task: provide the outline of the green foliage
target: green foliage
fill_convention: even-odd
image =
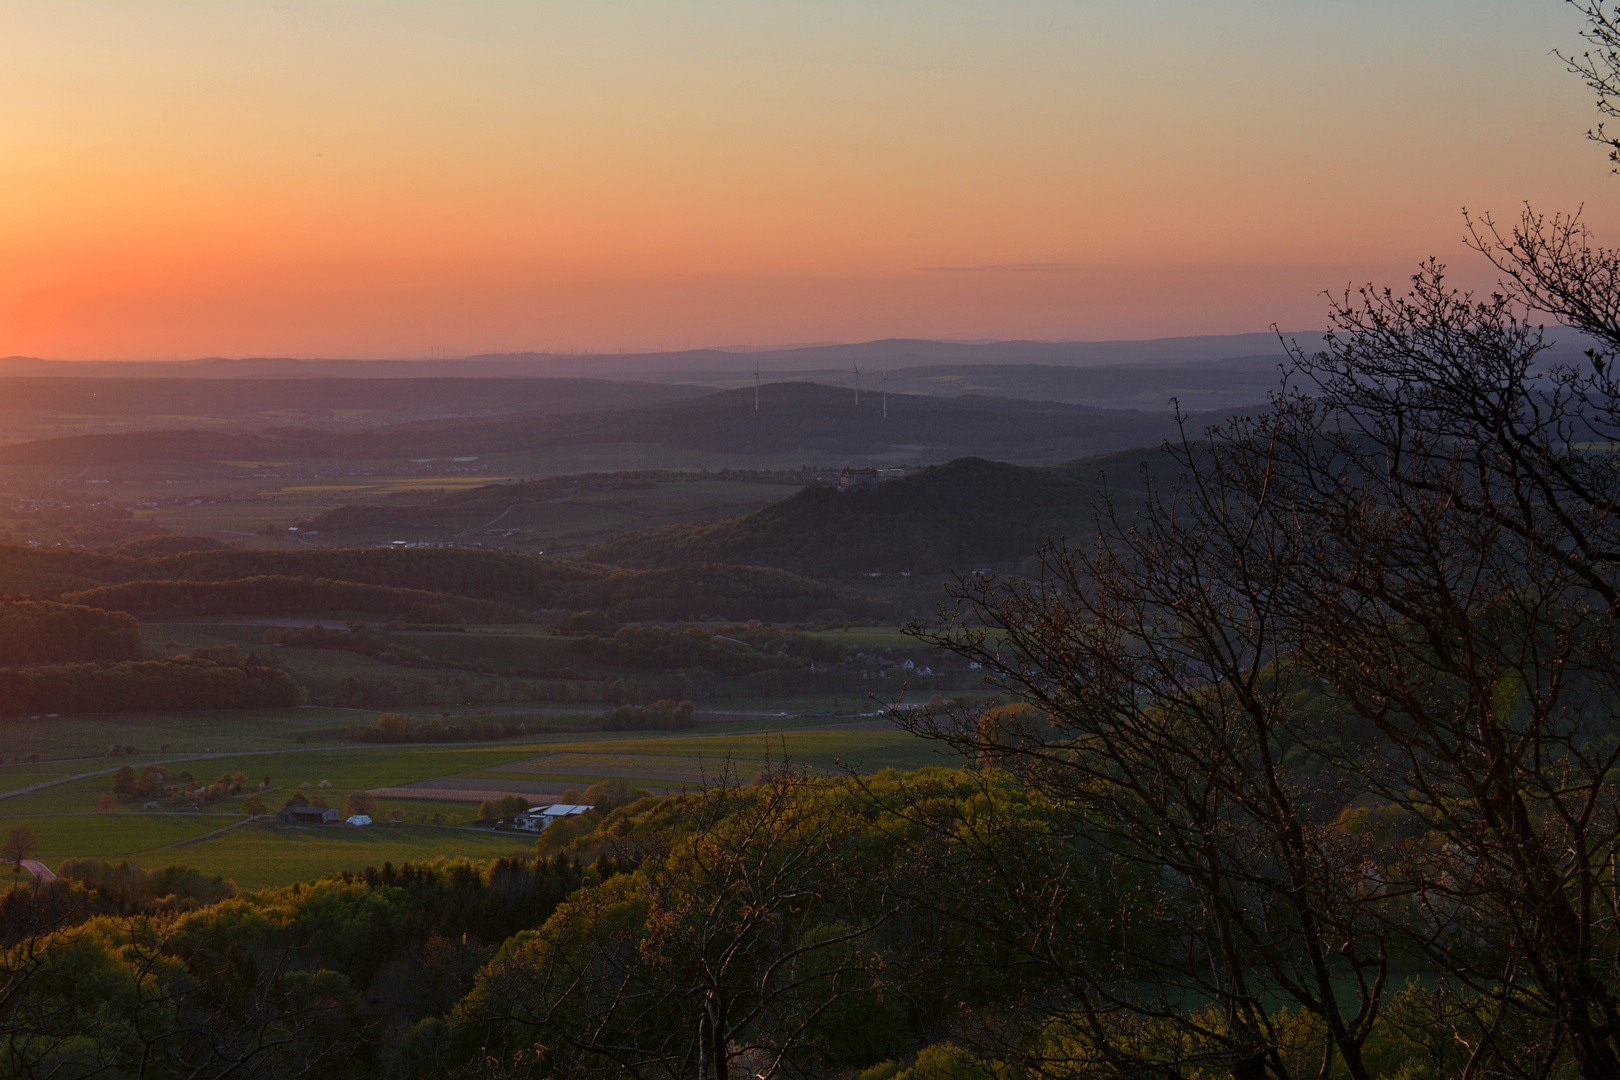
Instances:
[[[143,769],[138,781],[134,779],[133,772],[127,765],[114,773],[112,783],[113,794],[122,799],[167,800],[178,806],[218,802],[236,798],[247,787],[248,779],[244,773],[222,774],[214,783],[201,785],[189,771],[182,770],[172,776],[164,766],[150,765]]]
[[[408,717],[393,713],[383,713],[371,726],[352,726],[343,731],[347,738],[370,743],[423,743],[495,740],[520,734],[522,730],[516,725],[497,722],[483,718],[472,718],[464,721],[446,722],[443,718],[435,717],[425,721],[415,721]]]
[[[576,653],[582,653],[600,664],[651,669],[706,669],[717,675],[745,675],[783,667],[799,667],[809,661],[840,663],[847,653],[839,645],[796,631],[777,630],[766,622],[715,628],[620,627],[609,639],[587,634],[570,646]]]
[[[932,572],[1004,565],[1024,559],[1048,538],[1078,539],[1094,531],[1095,508],[1101,503],[1104,475],[1134,476],[1152,452],[1131,451],[1054,466],[1028,467],[974,458],[958,459],[873,488],[851,491],[815,485],[755,513],[729,520],[667,526],[622,534],[587,550],[589,558],[620,565],[648,567],[733,562],[779,567],[814,576],[842,576],[870,572]]]
[[[769,1053],[793,1032],[792,1067],[877,1080],[1020,1080],[1030,1074],[953,1041],[956,1022],[970,1035],[986,1017],[1003,1024],[1014,1054],[1070,1063],[1070,1075],[1112,1077],[1079,1028],[1050,1020],[1019,1029],[1014,1022],[1023,1001],[1061,1002],[1063,991],[1002,933],[1021,917],[1117,925],[1132,955],[1175,929],[1153,922],[1159,876],[1097,858],[1080,821],[996,771],[936,770],[817,780],[777,772],[763,782],[656,799],[614,780],[570,795],[599,809],[545,830],[543,857],[380,866],[246,895],[221,878],[176,866],[154,871],[84,859],[63,863],[57,883],[0,893],[0,946],[13,948],[47,925],[46,964],[23,985],[13,1013],[60,1035],[0,1045],[0,1070],[9,1075],[106,1060],[116,1074],[145,1051],[144,1035],[195,1049],[206,1018],[224,1053],[239,1045],[240,1023],[270,1024],[280,1048],[259,1074],[278,1077],[314,1067],[324,1075],[565,1077],[615,1071],[613,1057],[566,1050],[580,1032],[608,1034],[651,1055],[687,1053],[709,971],[743,1000],[770,1003],[725,1046]],[[1452,1034],[1474,1002],[1451,988],[1412,984],[1387,1002],[1366,1052],[1378,1080],[1437,1080],[1460,1073],[1468,1050]],[[1280,1009],[1270,1017],[1280,1061],[1289,1075],[1314,1074],[1323,1041],[1319,1019]],[[1162,1046],[1166,1063],[1198,1053],[1184,1026],[1142,1024],[1135,1037]],[[1072,955],[1097,973],[1117,957]],[[148,1074],[172,1076],[172,1059],[159,1055]],[[1211,1011],[1200,1022],[1215,1037],[1226,1021]],[[526,800],[483,808],[503,816]]]
[[[1002,1080],[1013,1075],[1009,1070],[984,1063],[965,1049],[948,1043],[926,1046],[907,1067],[888,1073],[892,1080]],[[860,1080],[868,1080],[868,1073],[862,1072]]]
[[[573,897],[538,933],[510,947],[493,963],[456,1017],[462,1054],[500,1047],[504,1057],[554,1034],[540,1054],[540,1066],[563,1075],[636,1064],[679,1070],[707,1053],[714,1061],[756,1051],[766,1063],[800,1042],[807,1047],[801,1059],[839,1063],[842,1052],[859,1052],[870,1039],[831,1038],[832,1005],[861,998],[870,1017],[881,964],[869,947],[885,909],[857,898],[856,881],[865,867],[850,857],[863,827],[844,812],[848,789],[783,774],[756,788],[722,787],[680,801],[686,825],[641,852],[637,874],[616,876]],[[544,1018],[538,1033],[523,1022],[492,1028],[480,1019],[490,1014]],[[698,1022],[708,1001],[708,1028]]]
[[[340,581],[263,575],[224,581],[137,581],[101,587],[67,595],[68,601],[150,617],[238,614],[290,615],[338,611],[410,616],[427,621],[452,622],[507,623],[520,621],[522,614],[508,604],[464,598],[446,593]]]
[[[377,804],[376,798],[368,792],[361,791],[348,794],[345,799],[344,810],[345,817],[352,817],[358,815],[364,815],[369,816],[375,812]]]
[[[396,1061],[398,1038],[378,1039],[452,1007],[496,944],[544,919],[586,876],[576,861],[509,859],[479,864],[462,860],[425,865],[385,866],[292,888],[238,896],[179,867],[149,875],[131,868],[77,863],[54,891],[14,889],[0,900],[0,912],[18,937],[78,903],[72,926],[53,925],[43,946],[44,964],[16,985],[7,1016],[32,1028],[34,1037],[0,1044],[0,1074],[76,1073],[90,1059],[105,1061],[116,1075],[131,1075],[144,1058],[145,1075],[178,1076],[178,1058],[189,1054],[217,1062],[243,1050],[248,1033],[274,1034],[253,1044],[270,1056],[248,1059],[247,1075],[276,1077],[315,1071],[337,1077],[362,1076]],[[139,921],[105,915],[144,915]]]
[[[726,676],[736,676],[773,668],[798,666],[798,661],[787,656],[767,653],[745,642],[694,627],[681,630],[672,630],[657,626],[627,626],[619,629],[610,640],[587,636],[573,642],[572,649],[599,663],[628,668],[668,669],[701,668]]]
[[[126,764],[114,772],[112,784],[114,794],[123,798],[133,797],[137,792],[136,775],[132,766]]]
[[[584,792],[581,798],[582,803],[593,807],[598,814],[606,815],[644,799],[652,797],[652,792],[642,788],[632,788],[624,780],[605,780],[592,785]]]
[[[149,660],[112,663],[76,663],[0,670],[0,714],[51,712],[146,712],[162,710],[285,708],[303,703],[304,690],[285,672],[254,663],[234,665],[180,657],[164,661]]]
[[[4,841],[0,843],[0,858],[13,863],[15,868],[20,868],[22,861],[38,847],[38,840],[32,830],[22,826],[14,826],[9,830]]]
[[[263,635],[265,643],[294,648],[329,649],[350,652],[391,663],[419,666],[451,666],[440,661],[435,664],[421,650],[391,641],[357,626],[344,630],[331,629],[320,625],[295,628],[268,628]]]
[[[580,840],[582,836],[589,837],[603,816],[594,810],[579,815],[565,818],[552,822],[544,828],[535,844],[536,856],[556,855],[583,847],[589,851],[589,846]]]
[[[812,636],[798,630],[781,630],[768,623],[754,621],[743,625],[723,625],[712,631],[715,635],[735,640],[769,655],[783,655],[797,659],[832,664],[843,662],[848,656],[848,649],[836,642]]]
[[[1394,1080],[1441,1080],[1466,1074],[1471,1048],[1457,1037],[1457,1028],[1466,1010],[1477,1006],[1474,1002],[1455,996],[1445,987],[1425,988],[1412,979],[1403,990],[1392,995],[1381,1011],[1381,1022],[1369,1039],[1366,1052],[1368,1066],[1376,1075]]]
[[[687,699],[678,703],[666,698],[647,706],[625,705],[592,718],[591,725],[594,729],[605,731],[662,730],[683,730],[696,726],[693,703]]]
[[[604,613],[595,611],[579,611],[563,617],[554,623],[553,632],[561,635],[606,634],[615,634],[619,628],[618,624]]]
[[[221,876],[205,874],[179,864],[148,871],[127,862],[116,864],[89,858],[66,860],[56,867],[56,881],[34,884],[15,884],[0,895],[0,947],[10,947],[39,927],[65,929],[102,915],[149,915],[193,910],[236,896],[236,886]]]
[[[0,666],[30,666],[82,661],[107,661],[140,660],[143,656],[138,622],[128,615],[87,606],[47,602],[12,602],[0,602]]]
[[[528,810],[531,800],[522,796],[510,795],[497,799],[484,800],[480,805],[479,818],[485,821],[492,821],[509,818]]]

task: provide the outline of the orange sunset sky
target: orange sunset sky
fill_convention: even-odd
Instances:
[[[1525,199],[1546,210],[1584,207],[1601,240],[1620,243],[1619,180],[1583,133],[1597,119],[1587,90],[1550,52],[1579,48],[1580,15],[1555,0],[1112,0],[940,2],[78,3],[0,3],[0,353],[70,359],[221,355],[410,356],[538,349],[607,351],[862,340],[880,337],[1102,339],[1308,328],[1322,323],[1322,290],[1368,279],[1394,283],[1431,253],[1451,263],[1458,281],[1488,286],[1492,278],[1462,245],[1461,207],[1512,216]]]

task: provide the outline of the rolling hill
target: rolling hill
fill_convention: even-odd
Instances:
[[[1138,449],[1046,467],[1029,467],[974,458],[960,459],[873,487],[848,492],[818,484],[750,515],[721,521],[633,531],[588,548],[585,558],[628,567],[678,566],[720,561],[781,568],[812,577],[835,578],[874,573],[929,573],[1017,566],[1049,538],[1076,541],[1094,533],[1096,510],[1110,494],[1123,514],[1141,505],[1140,469],[1159,455],[1156,451]]]
[[[852,391],[804,381],[765,385],[756,410],[753,387],[729,390],[681,401],[566,413],[403,424],[350,434],[291,427],[269,429],[257,435],[229,435],[196,430],[77,436],[0,446],[0,464],[84,466],[114,462],[284,459],[379,460],[449,455],[482,455],[609,444],[632,444],[748,456],[795,454],[817,461],[882,460],[911,463],[941,462],[966,455],[1042,464],[1158,442],[1176,433],[1168,413],[1112,412],[1074,404],[974,395],[947,397],[888,393],[864,392],[857,408]],[[1206,419],[1193,417],[1195,429]]]
[[[267,425],[313,424],[342,430],[424,420],[522,414],[547,414],[678,401],[710,392],[703,387],[641,381],[570,378],[178,378],[57,375],[53,377],[0,377],[0,438],[42,438],[67,429],[75,434],[138,430],[185,424],[239,434],[256,432]]]
[[[913,339],[886,339],[857,343],[826,343],[743,349],[708,348],[649,353],[497,353],[445,359],[394,359],[204,358],[174,361],[54,361],[22,356],[0,357],[0,376],[21,375],[235,379],[252,378],[417,378],[443,376],[487,378],[531,378],[560,376],[612,377],[629,373],[664,375],[706,370],[753,371],[757,363],[767,372],[834,368],[846,371],[852,362],[870,367],[927,364],[1036,363],[1074,365],[1202,361],[1262,353],[1281,355],[1277,333],[1264,332],[1118,341],[1000,341],[962,342]]]

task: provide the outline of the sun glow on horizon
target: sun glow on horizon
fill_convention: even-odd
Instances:
[[[1323,290],[1369,279],[1397,284],[1422,257],[1441,256],[1464,282],[1486,286],[1491,278],[1461,246],[1460,206],[1512,214],[1525,198],[1549,209],[1583,204],[1600,234],[1617,223],[1603,155],[1583,141],[1591,102],[1549,51],[1574,39],[1579,19],[1559,5],[1260,2],[1158,5],[1019,3],[486,4],[0,4],[7,63],[0,67],[0,353],[95,359],[182,355],[417,355],[431,344],[457,352],[645,348],[878,338],[1141,338],[1319,324]]]

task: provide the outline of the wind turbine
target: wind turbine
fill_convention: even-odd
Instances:
[[[854,374],[855,403],[858,408],[859,406],[860,385],[859,378],[859,372],[858,365],[852,363]]]
[[[754,407],[756,412],[760,410],[760,369],[758,360],[756,360],[756,381]]]
[[[887,376],[885,367],[882,374],[882,417],[886,419],[887,413]]]

